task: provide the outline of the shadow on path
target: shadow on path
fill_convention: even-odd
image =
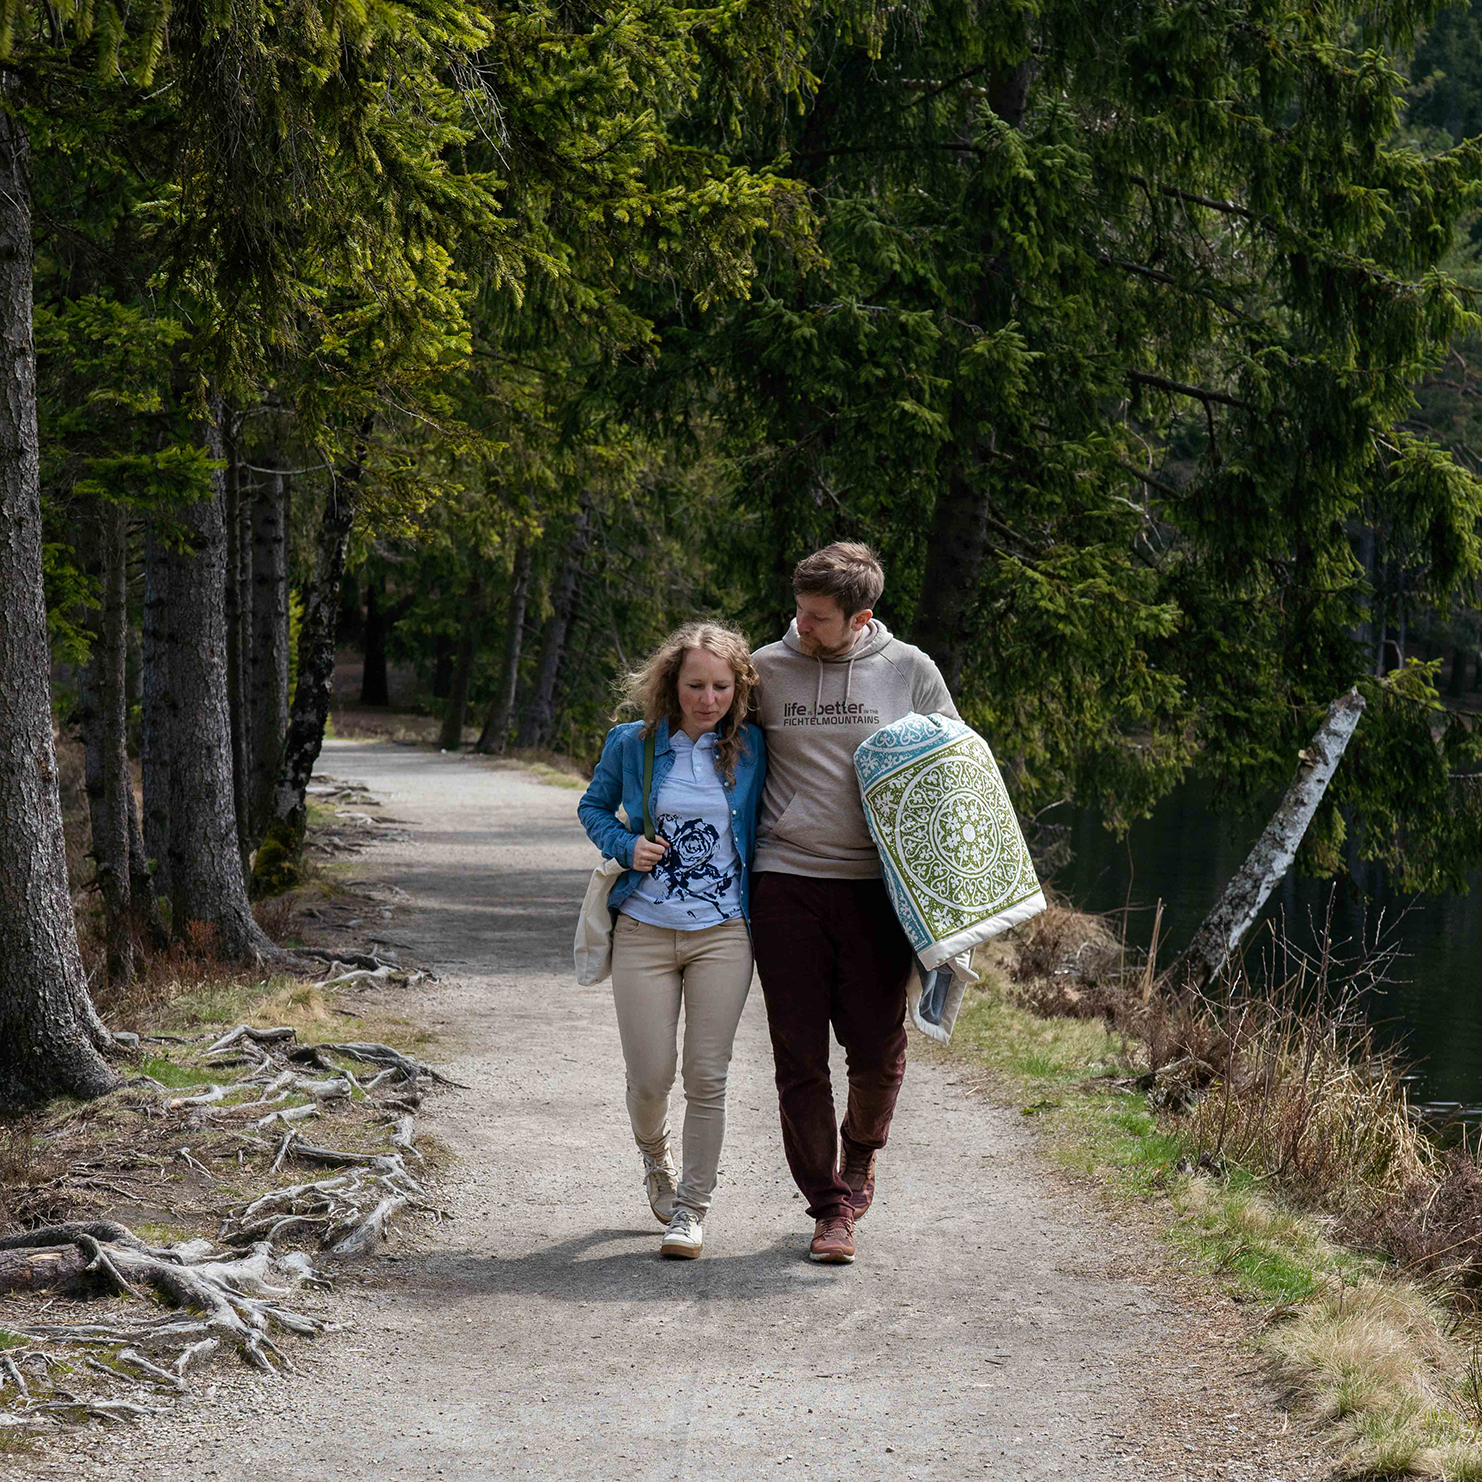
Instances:
[[[806,1246],[796,1231],[779,1236],[769,1248],[732,1255],[707,1255],[698,1261],[666,1260],[658,1255],[659,1226],[640,1229],[597,1229],[524,1256],[505,1258],[467,1251],[443,1251],[419,1261],[415,1274],[406,1271],[398,1282],[445,1301],[499,1294],[570,1301],[650,1301],[672,1303],[677,1293],[702,1287],[707,1299],[751,1301],[798,1293],[800,1280],[807,1286],[835,1281],[839,1273],[807,1261]],[[606,1254],[599,1252],[618,1241],[630,1248]],[[642,1250],[631,1249],[633,1241],[643,1241]]]

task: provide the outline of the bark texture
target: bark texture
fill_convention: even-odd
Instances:
[[[456,645],[446,634],[438,633],[434,640],[434,668],[431,687],[431,694],[434,699],[447,699],[451,691],[455,649]]]
[[[1298,849],[1355,730],[1366,703],[1356,688],[1334,702],[1306,750],[1302,752],[1297,774],[1272,819],[1169,975],[1175,986],[1201,988],[1219,976],[1256,919],[1272,891],[1290,869]]]
[[[178,938],[205,932],[203,945],[234,961],[274,955],[277,951],[255,923],[247,899],[237,827],[226,662],[227,634],[223,586],[226,579],[227,530],[224,479],[217,473],[211,494],[186,508],[179,517],[186,534],[186,550],[156,550],[163,592],[173,620],[166,666],[170,681],[162,736],[168,780],[168,846],[172,929]],[[222,457],[221,428],[213,419],[204,430],[213,456]]]
[[[367,577],[364,626],[363,669],[360,703],[366,706],[389,706],[389,683],[386,646],[390,624],[383,608],[380,578]]]
[[[119,1081],[99,1052],[77,943],[68,886],[49,690],[50,655],[43,585],[34,341],[32,326],[32,248],[27,137],[15,114],[0,108],[0,594],[0,827],[6,846],[0,853],[0,1103],[23,1106],[64,1092],[88,1099],[112,1089]]]
[[[261,839],[272,815],[273,793],[289,722],[290,626],[288,566],[288,491],[283,473],[275,472],[267,485],[258,489],[253,506],[251,619],[252,623],[249,709],[252,717],[249,793],[250,836],[254,845]]]
[[[320,750],[331,698],[339,596],[362,467],[358,457],[332,484],[319,525],[314,576],[307,592],[299,634],[297,678],[282,757],[273,789],[271,814],[254,862],[253,893],[258,896],[274,894],[291,887],[299,879],[306,822],[306,789]],[[370,427],[367,423],[361,437],[369,437]]]
[[[125,796],[129,851],[130,895],[136,939],[147,939],[152,949],[161,950],[168,945],[168,936],[159,902],[142,832],[138,803],[130,780]]]
[[[469,579],[464,598],[464,612],[453,673],[448,707],[442,726],[440,744],[443,750],[454,751],[461,749],[463,728],[467,707],[468,692],[475,655],[478,632],[483,616],[483,586],[481,573],[476,566]]]
[[[146,566],[143,626],[142,775],[143,801],[142,833],[145,856],[152,865],[155,893],[164,900],[170,896],[169,854],[169,781],[167,740],[174,708],[169,663],[173,650],[173,617],[164,583],[163,550],[152,520],[146,530]]]
[[[523,747],[540,747],[548,742],[554,729],[557,682],[566,650],[573,615],[577,606],[581,577],[588,549],[590,530],[590,499],[584,494],[578,508],[572,532],[556,575],[551,594],[552,611],[546,623],[535,683],[521,717],[519,744]]]
[[[491,703],[475,750],[487,754],[503,754],[507,747],[514,715],[523,643],[523,635],[533,556],[530,543],[521,543],[516,555],[506,621],[505,647],[499,684]]]
[[[249,866],[251,847],[249,821],[248,778],[250,715],[248,699],[250,658],[250,579],[244,577],[244,569],[250,574],[250,545],[243,545],[243,490],[230,409],[218,402],[213,412],[226,464],[223,480],[225,543],[225,571],[224,580],[226,679],[231,742],[233,797],[239,850],[244,877]]]
[[[84,696],[85,770],[93,853],[104,910],[108,983],[119,988],[132,979],[134,918],[131,900],[129,801],[132,786],[127,757],[127,701],[125,675],[127,659],[127,531],[122,509],[101,499],[96,507],[92,546],[103,597],[93,634],[93,652],[83,678]]]

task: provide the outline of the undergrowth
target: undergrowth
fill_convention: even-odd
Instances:
[[[984,1067],[1042,1129],[1051,1161],[1159,1212],[1171,1246],[1221,1282],[1237,1300],[1265,1306],[1260,1342],[1271,1371],[1297,1404],[1334,1434],[1351,1477],[1482,1478],[1482,1349],[1474,1344],[1475,1296],[1482,1291],[1482,1170],[1472,1152],[1437,1150],[1411,1115],[1398,1065],[1377,1050],[1363,1021],[1360,993],[1339,987],[1334,963],[1295,958],[1279,988],[1258,993],[1239,972],[1219,997],[1165,996],[1101,922],[1055,906],[1011,939],[979,953],[985,983],[966,997],[950,1045],[953,1056]]]

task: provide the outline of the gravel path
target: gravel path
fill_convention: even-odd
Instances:
[[[321,1479],[958,1478],[1307,1478],[1328,1470],[1295,1441],[1242,1355],[1238,1312],[1189,1313],[1142,1234],[1112,1222],[1038,1162],[1024,1119],[959,1087],[949,1066],[914,1058],[854,1267],[815,1267],[804,1258],[810,1228],[782,1161],[761,992],[753,990],[737,1040],[722,1177],[700,1261],[662,1262],[623,1108],[623,1069],[607,989],[573,985],[569,941],[593,852],[573,817],[577,794],[514,770],[392,745],[328,742],[321,770],[366,783],[409,833],[362,856],[360,879],[408,893],[389,932],[444,977],[409,1013],[445,1036],[432,1055],[471,1090],[436,1096],[418,1125],[457,1153],[446,1196],[456,1214],[430,1250],[371,1261],[338,1299],[345,1331],[294,1350],[306,1371],[290,1383],[223,1373],[217,1392],[158,1429],[73,1437],[68,1477]]]

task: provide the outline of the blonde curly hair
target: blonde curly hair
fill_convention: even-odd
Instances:
[[[703,648],[729,665],[736,680],[732,704],[720,723],[716,755],[727,784],[734,785],[736,763],[745,746],[741,727],[748,717],[758,674],[751,660],[749,643],[744,635],[721,624],[702,620],[685,624],[668,636],[641,665],[620,680],[621,701],[617,715],[636,708],[642,713],[644,737],[653,732],[661,719],[668,719],[672,733],[683,723],[678,693],[678,676],[686,653],[692,648]]]

